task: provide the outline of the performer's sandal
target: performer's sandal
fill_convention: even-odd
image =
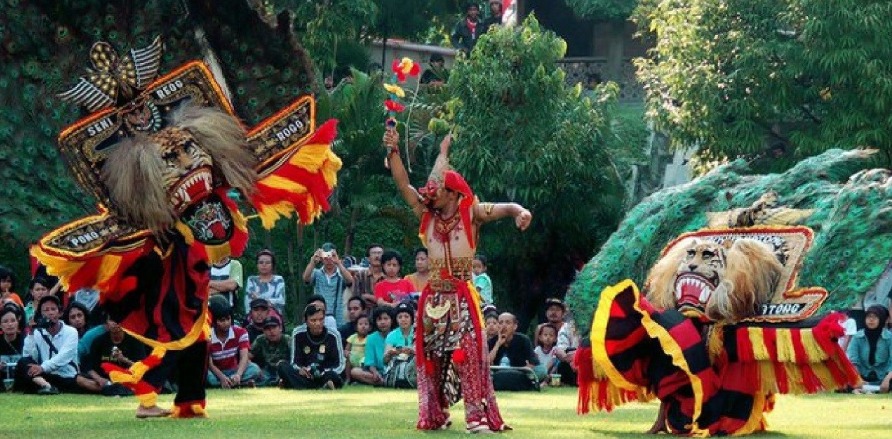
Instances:
[[[170,416],[172,412],[169,410],[161,408],[157,406],[147,407],[143,407],[141,406],[137,409],[136,418],[140,419],[153,418],[166,417]]]
[[[476,421],[469,422],[466,428],[468,433],[481,434],[495,433],[490,427],[486,419],[485,418],[478,422]]]

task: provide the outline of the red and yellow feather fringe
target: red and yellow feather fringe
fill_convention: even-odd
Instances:
[[[337,182],[337,172],[343,164],[330,148],[337,133],[337,120],[329,120],[317,129],[304,144],[293,147],[293,151],[286,153],[287,159],[274,169],[262,176],[256,185],[256,191],[250,201],[257,211],[264,228],[270,229],[280,217],[289,217],[296,212],[302,224],[308,224],[329,208],[328,200]]]

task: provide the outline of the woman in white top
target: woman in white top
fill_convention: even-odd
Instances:
[[[269,250],[264,249],[257,253],[257,263],[258,275],[254,276],[249,276],[245,285],[245,309],[250,309],[249,305],[251,301],[258,298],[262,298],[268,300],[273,307],[283,316],[285,315],[285,282],[283,277],[275,274],[275,255]]]

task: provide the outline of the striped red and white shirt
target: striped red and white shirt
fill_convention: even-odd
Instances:
[[[221,370],[237,369],[239,360],[239,350],[244,349],[250,349],[250,344],[248,331],[236,325],[231,325],[226,340],[220,340],[217,336],[215,331],[211,331],[210,344],[210,354],[213,364]]]

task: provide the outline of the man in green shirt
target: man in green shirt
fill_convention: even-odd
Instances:
[[[289,362],[290,352],[291,336],[283,334],[282,325],[278,318],[271,316],[266,319],[263,323],[264,333],[256,338],[252,345],[250,350],[252,357],[252,361],[262,369],[263,373],[263,377],[261,381],[264,384],[274,384],[278,382],[279,378],[277,372],[277,368],[280,362]]]

